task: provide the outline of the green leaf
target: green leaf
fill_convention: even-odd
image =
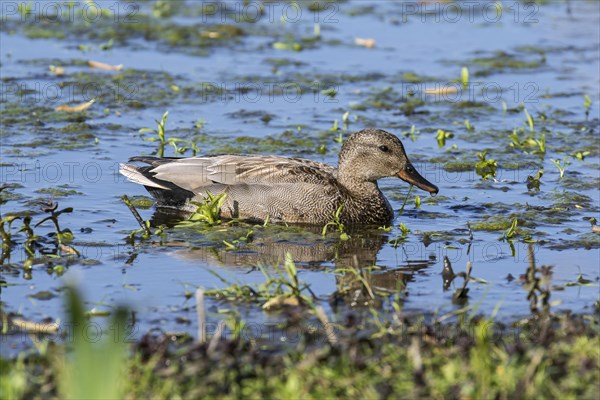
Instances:
[[[524,111],[526,118],[528,126],[529,126],[530,132],[534,133],[534,123],[533,119],[526,109],[524,109]]]
[[[463,88],[467,88],[469,85],[469,71],[467,67],[466,66],[461,68],[461,80],[463,87]]]

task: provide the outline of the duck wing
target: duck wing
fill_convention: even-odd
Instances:
[[[129,160],[148,163],[151,167],[136,167],[124,163],[121,168],[123,174],[133,181],[148,186],[163,189],[172,189],[172,185],[195,193],[204,192],[207,188],[217,184],[229,186],[238,185],[260,185],[273,186],[279,184],[303,183],[327,186],[336,185],[337,169],[327,164],[304,159],[273,156],[220,155],[183,158],[134,157]]]

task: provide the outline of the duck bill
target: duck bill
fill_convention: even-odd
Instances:
[[[409,166],[399,172],[398,172],[397,176],[401,179],[408,183],[413,185],[433,195],[437,194],[439,190],[437,186],[428,181],[419,174],[413,166]]]

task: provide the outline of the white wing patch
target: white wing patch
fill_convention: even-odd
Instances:
[[[151,180],[138,171],[137,167],[130,165],[121,163],[120,166],[119,172],[126,177],[129,181],[140,184],[145,186],[158,188],[163,189],[170,190],[169,188],[159,184],[159,183]]]

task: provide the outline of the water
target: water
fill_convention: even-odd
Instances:
[[[304,8],[298,21],[282,23],[275,9],[253,23],[233,23],[246,31],[245,35],[202,50],[184,42],[175,47],[135,35],[103,52],[92,34],[106,32],[115,23],[91,24],[86,34],[73,35],[76,24],[65,23],[66,39],[31,39],[24,34],[27,26],[47,27],[37,20],[16,21],[9,8],[2,9],[7,18],[0,33],[3,97],[1,182],[23,186],[9,190],[20,197],[2,205],[2,215],[25,210],[38,211],[32,200],[53,197],[36,191],[65,185],[81,194],[53,198],[63,207],[73,207],[75,212],[60,216],[61,227],[71,229],[83,258],[70,260],[66,274],[58,276],[43,263],[35,264],[30,274],[21,267],[26,257],[22,246],[16,245],[1,271],[3,311],[16,312],[33,321],[63,318],[60,290],[67,281],[77,280],[91,308],[107,311],[122,301],[137,309],[137,334],[154,328],[195,333],[195,305],[184,294],[198,287],[209,289],[225,286],[211,271],[231,280],[254,285],[265,281],[261,272],[252,268],[258,261],[276,263],[288,251],[296,258],[300,279],[308,283],[324,306],[342,280],[332,271],[353,265],[356,255],[361,266],[378,265],[382,270],[371,275],[373,285],[393,291],[405,284],[403,310],[439,316],[463,307],[452,302],[452,292],[463,284],[459,277],[445,291],[441,271],[445,255],[458,273],[471,261],[477,282],[469,283],[469,305],[487,316],[499,305],[499,319],[529,314],[527,292],[519,278],[532,260],[530,246],[537,266],[553,265],[551,302],[554,310],[590,311],[597,300],[600,271],[598,234],[592,233],[589,218],[600,218],[598,131],[599,78],[599,5],[588,1],[531,5],[503,2],[502,17],[487,2],[476,5],[471,19],[442,4],[427,10],[421,3],[351,2],[332,5],[317,15]],[[151,126],[168,109],[167,136],[198,140],[202,152],[240,150],[295,155],[335,164],[339,145],[333,139],[339,134],[328,129],[349,110],[351,131],[374,125],[402,136],[407,152],[423,175],[440,187],[440,196],[432,203],[424,192],[413,192],[392,230],[353,230],[349,243],[340,242],[334,233],[321,239],[319,231],[278,233],[257,226],[254,241],[237,252],[226,251],[222,241],[239,237],[224,231],[223,238],[177,229],[167,229],[166,246],[154,240],[130,244],[125,237],[138,226],[120,196],[146,195],[144,189],[117,175],[118,163],[156,150],[156,143],[143,140],[138,129]],[[518,216],[535,242],[527,243],[520,237],[511,244],[499,239],[506,229],[490,232],[474,228],[471,242],[467,222],[473,227],[487,219]],[[221,16],[191,17],[201,4],[189,2],[186,14],[158,20],[210,31]],[[49,112],[59,104],[81,102],[99,97],[83,120],[90,127],[72,126],[75,116],[62,117]],[[423,94],[425,89],[459,81],[462,66],[469,66],[471,89],[448,98]],[[527,154],[508,145],[514,127],[521,138],[546,136],[546,155]],[[395,210],[401,209],[408,187],[396,178],[379,182]],[[496,179],[483,181],[472,166],[483,149],[499,164]],[[320,23],[321,41],[306,42],[303,52],[275,50],[271,43],[313,36],[315,21]],[[280,317],[240,305],[240,313],[250,322],[271,323]],[[90,59],[126,66],[124,72],[90,70],[82,61]],[[539,193],[528,191],[524,182],[542,166],[544,171]],[[208,299],[209,321],[223,318],[217,311],[237,306]],[[410,114],[400,109],[410,91],[423,102]],[[535,120],[535,133],[530,134],[523,111],[509,112],[522,103]],[[571,156],[563,180],[552,160]],[[400,221],[412,231],[397,247],[387,242],[401,235]],[[356,37],[375,39],[376,47],[369,49],[353,44]],[[47,70],[50,64],[66,66],[66,76],[55,76]],[[441,148],[436,140],[438,128],[453,134]],[[587,120],[583,109],[584,93],[590,96],[593,105]],[[30,295],[47,290],[57,297],[38,301]],[[445,164],[468,161],[472,167],[449,170]],[[50,221],[35,230],[41,237],[52,231]],[[16,222],[12,232],[18,244],[24,240]],[[408,81],[408,71],[423,77],[423,82]],[[140,210],[144,219],[153,219],[154,209]],[[477,101],[480,106],[456,107],[461,101]],[[320,91],[332,88],[338,93],[333,100]],[[572,155],[578,151],[589,151],[582,162]],[[273,59],[286,59],[286,65],[274,66]],[[415,208],[414,195],[421,196],[421,208]],[[465,129],[465,118],[476,128],[472,132]],[[207,82],[226,92],[217,95]],[[409,133],[413,124],[417,132],[412,141]],[[90,51],[79,50],[78,45],[91,45]],[[327,150],[323,156],[317,150],[322,144]],[[576,285],[580,277],[590,282]],[[27,339],[11,341],[13,347]],[[148,12],[147,4],[137,14]]]

